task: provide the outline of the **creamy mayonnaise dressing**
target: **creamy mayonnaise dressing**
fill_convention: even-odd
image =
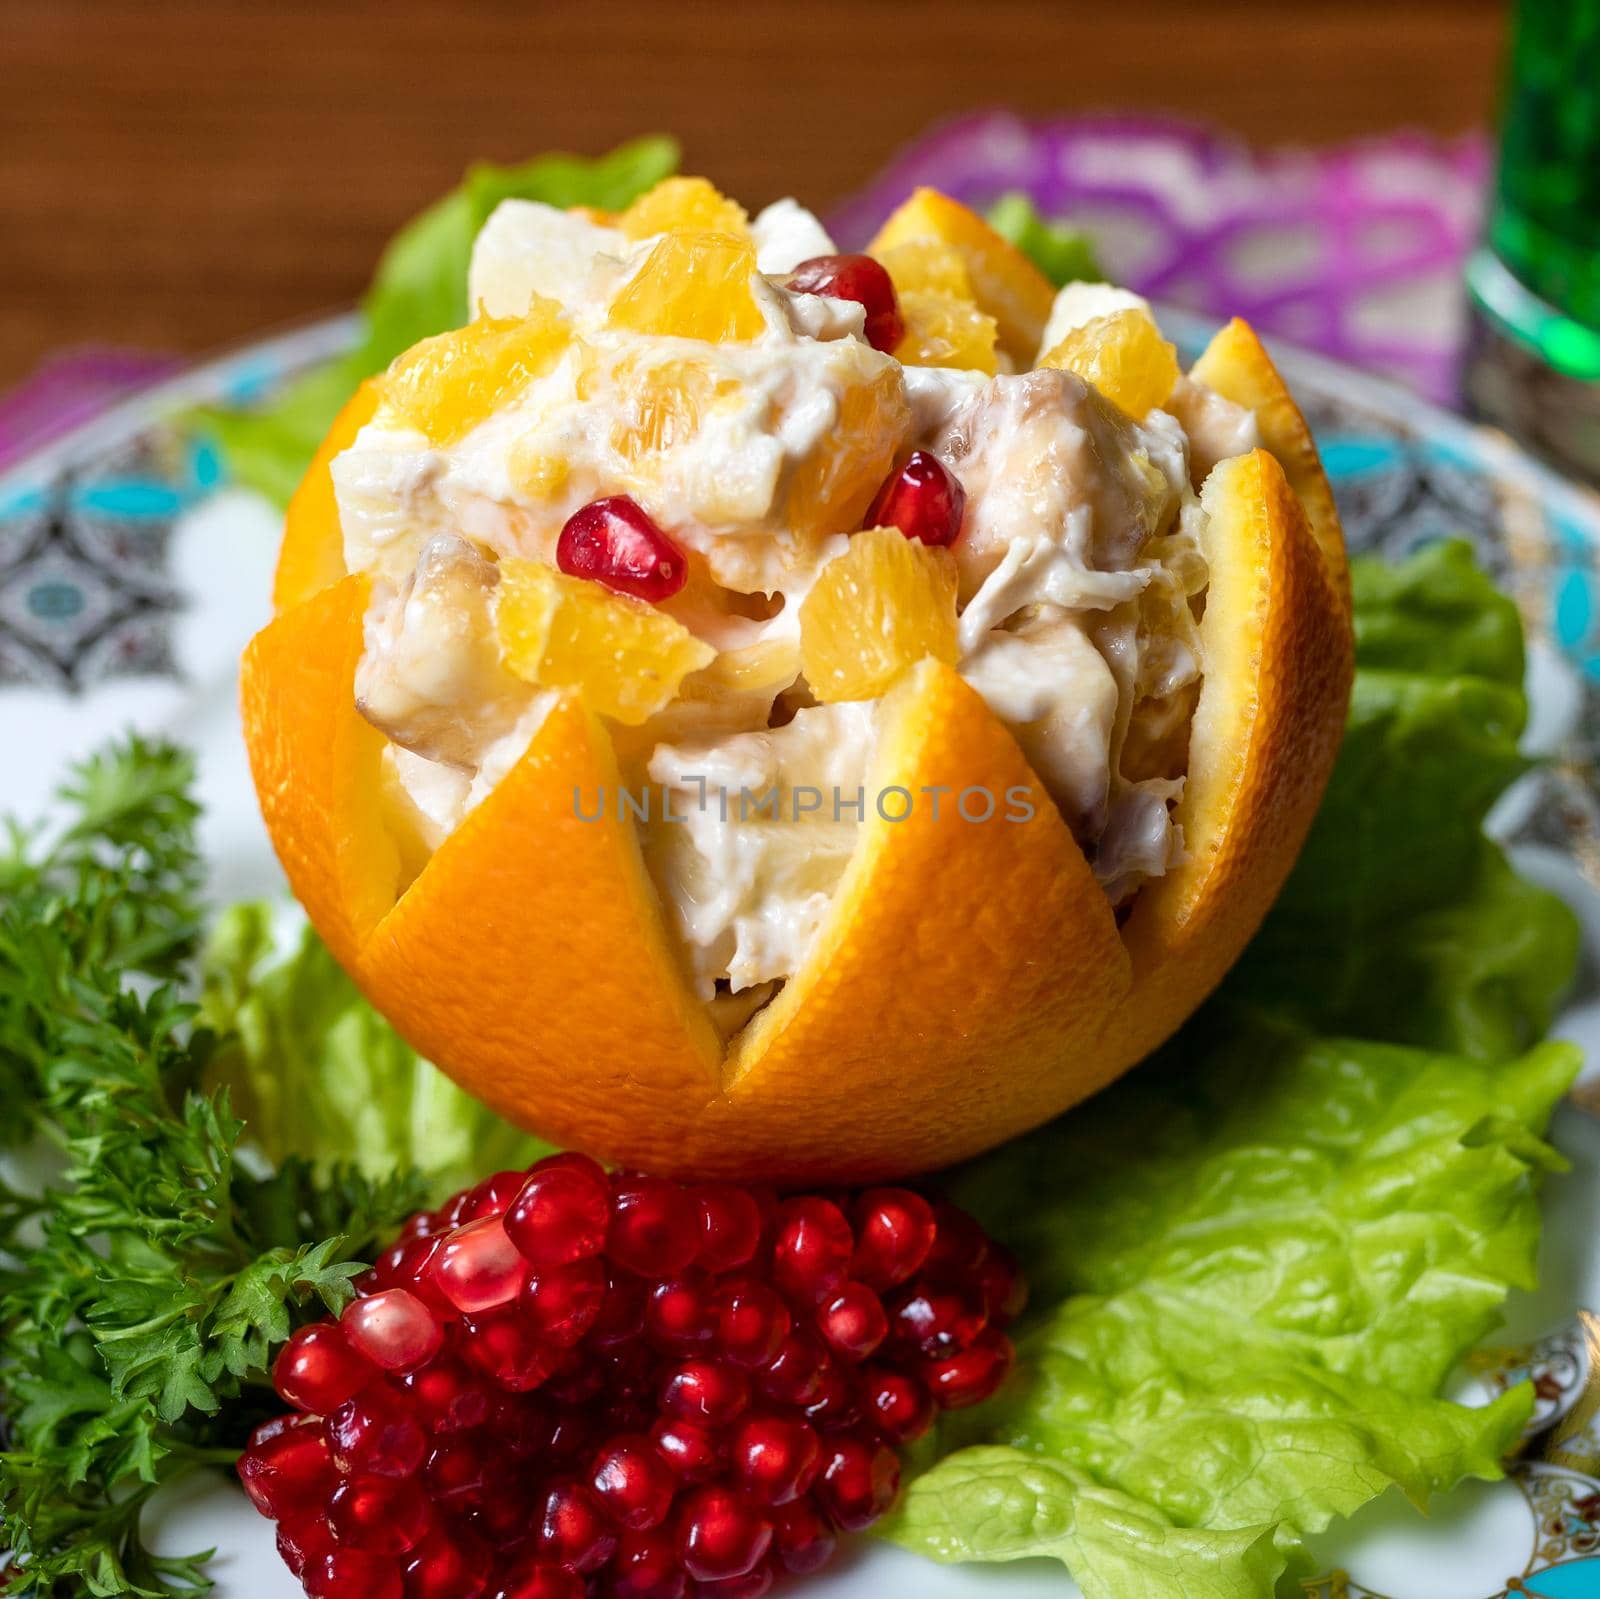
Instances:
[[[1172,866],[1184,847],[1171,810],[1182,790],[1190,718],[1203,674],[1195,615],[1207,582],[1197,484],[1216,461],[1255,446],[1255,417],[1185,377],[1167,409],[1131,419],[1071,372],[1048,370],[998,375],[904,366],[864,342],[860,305],[754,280],[764,330],[749,342],[716,344],[613,330],[605,312],[657,243],[534,202],[506,201],[487,222],[474,248],[468,291],[477,315],[521,317],[535,296],[560,302],[575,335],[554,365],[450,445],[436,445],[385,407],[332,466],[348,565],[376,579],[357,691],[361,711],[393,740],[383,779],[425,854],[517,761],[554,701],[500,663],[494,625],[499,560],[516,556],[554,564],[556,538],[569,515],[601,495],[630,494],[689,558],[690,583],[663,607],[720,654],[644,726],[614,729],[624,781],[652,785],[655,801],[640,830],[643,853],[693,982],[726,1033],[797,969],[828,910],[859,834],[880,717],[877,702],[816,705],[799,674],[798,609],[823,568],[846,549],[873,487],[907,449],[932,450],[963,484],[967,509],[958,541],[960,672],[1011,730],[1115,903]],[[835,246],[810,212],[785,199],[751,223],[759,270],[775,278]],[[1041,349],[1096,317],[1145,303],[1108,285],[1073,284],[1057,295]]]

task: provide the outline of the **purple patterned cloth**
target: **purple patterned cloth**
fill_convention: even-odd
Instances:
[[[1094,237],[1110,276],[1142,292],[1216,316],[1243,315],[1262,330],[1360,367],[1387,373],[1444,402],[1454,398],[1456,358],[1463,328],[1461,265],[1477,235],[1488,168],[1488,143],[1478,134],[1448,143],[1406,133],[1327,149],[1259,151],[1176,119],[1103,115],[1031,123],[997,110],[973,114],[931,132],[892,161],[883,174],[831,218],[841,242],[858,246],[913,188],[926,182],[982,209],[1010,189],[1025,192],[1044,215],[1080,224]]]
[[[92,347],[62,352],[46,360],[18,387],[0,394],[0,468],[97,415],[120,400],[181,369],[183,363],[174,357],[107,347]]]

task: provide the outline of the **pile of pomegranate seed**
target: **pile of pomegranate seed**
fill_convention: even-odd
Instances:
[[[896,1448],[924,1434],[937,1412],[989,1397],[1009,1372],[1013,1351],[1004,1331],[1025,1294],[1014,1264],[962,1211],[896,1187],[845,1197],[786,1197],[728,1185],[689,1187],[642,1175],[609,1175],[585,1157],[566,1153],[488,1180],[409,1224],[339,1319],[302,1328],[279,1353],[273,1381],[292,1412],[257,1429],[238,1469],[255,1506],[278,1523],[279,1552],[315,1599],[757,1599],[784,1573],[811,1573],[829,1561],[839,1532],[862,1529],[889,1509],[900,1483]]]
[[[891,352],[901,342],[905,329],[893,283],[886,269],[873,257],[863,254],[836,254],[810,258],[800,263],[789,276],[787,287],[800,292],[859,302],[865,310],[864,334],[869,344],[880,351]]]
[[[689,567],[681,551],[631,497],[620,495],[593,500],[578,509],[564,524],[557,540],[556,557],[558,569],[568,575],[597,581],[616,591],[655,603],[679,593],[687,581]]]
[[[966,498],[964,488],[952,472],[931,452],[916,449],[900,462],[877,491],[865,519],[864,526],[897,527],[905,536],[932,546],[946,547],[954,543],[961,530]]]

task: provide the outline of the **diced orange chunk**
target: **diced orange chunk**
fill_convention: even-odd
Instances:
[[[953,246],[936,239],[911,239],[883,250],[878,258],[888,272],[898,294],[921,290],[927,290],[974,301],[971,279],[959,253]]]
[[[708,231],[743,236],[747,234],[747,214],[737,202],[721,194],[705,177],[675,176],[666,178],[638,198],[616,219],[616,224],[629,239],[639,240],[658,234]]]
[[[896,528],[874,528],[853,535],[847,550],[828,564],[800,607],[801,667],[815,695],[824,702],[875,698],[887,691],[906,671],[928,657],[950,664],[957,659],[956,570],[951,553],[907,538]]]
[[[568,576],[538,562],[512,559],[502,562],[496,614],[497,633],[506,664],[516,675],[541,687],[576,690],[589,709],[629,725],[638,725],[671,703],[684,676],[707,665],[716,653],[674,619],[648,603],[612,591],[597,582]]]
[[[620,291],[609,309],[610,326],[638,333],[725,342],[749,341],[761,334],[765,325],[751,286],[757,263],[754,246],[746,239],[720,231],[668,234],[655,246],[641,268]]]
[[[437,445],[453,443],[497,410],[526,385],[552,368],[570,342],[570,329],[557,302],[535,296],[524,318],[481,318],[452,331],[423,340],[395,360],[382,380],[384,401]]]
[[[1071,371],[1093,385],[1106,398],[1137,419],[1166,402],[1180,373],[1175,346],[1163,338],[1153,318],[1143,309],[1131,308],[1096,317],[1074,329],[1040,359],[1039,366]]]
[[[893,354],[905,365],[969,369],[992,375],[997,372],[997,322],[968,300],[931,290],[910,290],[900,296],[900,306],[906,330]]]

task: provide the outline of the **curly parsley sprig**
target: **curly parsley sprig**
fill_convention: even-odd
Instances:
[[[13,1552],[0,1592],[40,1599],[127,1595],[172,1596],[206,1592],[205,1557],[157,1558],[141,1542],[140,1513],[157,1486],[200,1465],[228,1463],[272,1399],[266,1375],[274,1350],[307,1315],[343,1308],[364,1255],[423,1198],[414,1173],[376,1183],[347,1168],[320,1177],[298,1159],[267,1171],[245,1158],[227,1094],[200,1087],[216,1038],[195,1023],[192,964],[203,919],[190,758],[176,747],[131,736],[77,767],[60,795],[62,818],[54,827],[9,828],[0,852],[0,1139],[52,1167],[39,1193],[19,1181],[0,1188],[0,1548]]]

